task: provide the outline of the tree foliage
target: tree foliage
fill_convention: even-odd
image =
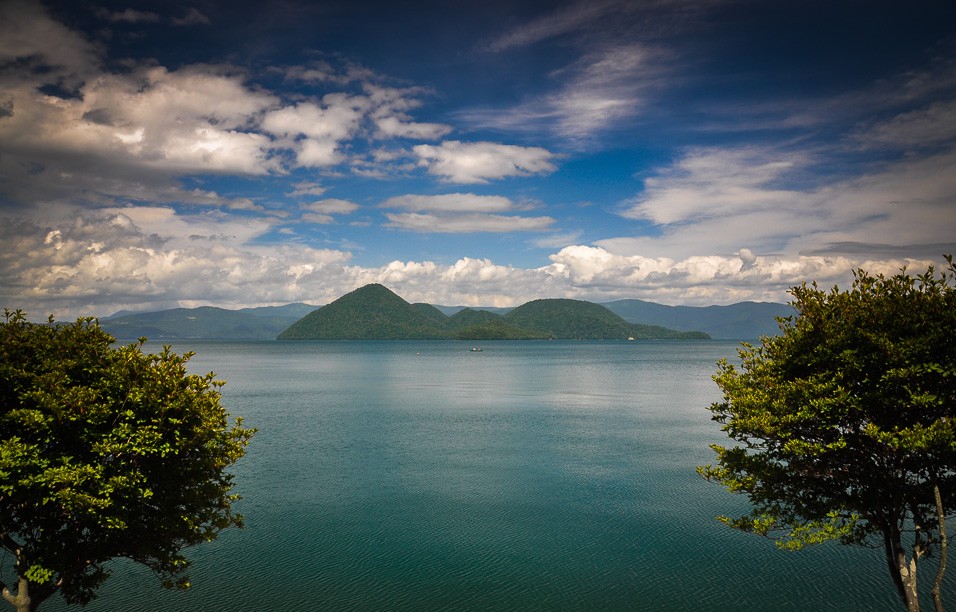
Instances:
[[[754,508],[745,517],[720,519],[734,527],[774,538],[781,547],[793,549],[827,540],[882,547],[894,585],[909,610],[917,610],[916,561],[936,550],[942,561],[932,593],[938,606],[945,555],[944,518],[956,508],[956,335],[956,270],[951,259],[940,275],[932,267],[915,278],[904,271],[888,278],[858,271],[850,291],[823,291],[815,284],[792,288],[797,315],[781,321],[781,335],[762,339],[761,346],[742,345],[739,367],[722,360],[715,378],[724,398],[709,409],[736,446],[714,446],[717,462],[697,469],[705,478],[724,484],[730,491],[747,495]]]
[[[220,399],[221,380],[187,373],[186,365],[192,354],[178,355],[165,346],[161,354],[144,354],[142,342],[114,349],[114,339],[89,318],[67,325],[30,323],[21,312],[6,312],[0,327],[0,537],[3,547],[14,554],[19,598],[31,601],[24,609],[35,610],[39,603],[58,591],[69,604],[86,604],[110,573],[104,562],[121,556],[151,568],[167,586],[188,587],[186,547],[214,539],[223,528],[243,525],[241,516],[233,512],[233,477],[226,470],[243,455],[254,430],[243,427],[240,418],[230,425]],[[18,604],[5,587],[4,594],[11,603]]]

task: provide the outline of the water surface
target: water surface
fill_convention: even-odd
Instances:
[[[718,358],[736,356],[736,343],[709,341],[609,342],[490,342],[477,353],[461,342],[410,342],[224,343],[198,342],[175,345],[175,351],[196,350],[190,369],[199,373],[214,371],[225,381],[224,405],[260,430],[235,471],[247,528],[224,532],[216,542],[194,549],[193,589],[184,593],[162,590],[150,572],[121,561],[89,611],[391,610],[896,610],[898,606],[879,552],[831,545],[795,553],[780,552],[768,541],[730,530],[714,520],[715,515],[740,511],[746,502],[697,477],[694,467],[713,460],[708,444],[724,440],[705,407],[720,396],[711,378]],[[62,602],[50,600],[43,609],[63,610]]]

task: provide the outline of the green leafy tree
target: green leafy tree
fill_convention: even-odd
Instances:
[[[714,378],[723,393],[723,401],[709,406],[714,418],[738,445],[728,448],[715,444],[716,463],[698,468],[700,474],[750,498],[752,512],[739,518],[719,517],[734,528],[774,538],[782,548],[793,549],[828,540],[882,548],[892,580],[907,610],[918,610],[917,561],[935,552],[940,560],[932,591],[937,610],[942,610],[941,588],[946,559],[946,518],[956,505],[956,289],[951,283],[956,277],[952,258],[947,256],[948,266],[938,275],[933,267],[913,278],[904,271],[888,278],[857,271],[850,291],[820,290],[815,283],[791,289],[796,316],[781,320],[781,335],[762,339],[761,346],[742,345],[739,368],[723,360]]]
[[[188,588],[186,547],[214,539],[223,528],[243,525],[241,516],[233,512],[233,477],[225,471],[242,456],[254,430],[242,427],[241,418],[230,425],[220,399],[221,380],[187,373],[186,364],[192,354],[176,355],[166,346],[160,355],[145,354],[140,343],[117,348],[110,346],[115,340],[92,319],[81,319],[70,325],[29,323],[22,312],[5,311],[5,321],[0,324],[0,544],[15,556],[16,596],[4,585],[3,596],[21,612],[32,611],[57,591],[70,604],[87,604],[110,573],[104,564],[112,558],[126,558],[151,568],[167,587]]]

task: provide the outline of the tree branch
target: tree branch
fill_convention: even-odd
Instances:
[[[938,484],[934,486],[934,493],[938,518],[938,527],[940,538],[940,557],[939,564],[932,591],[933,600],[936,612],[943,612],[943,607],[941,593],[942,581],[945,573],[947,562],[948,543],[945,522],[945,514]]]
[[[16,608],[18,612],[30,612],[31,608],[31,600],[28,587],[29,581],[23,577],[19,577],[18,592],[16,596],[12,595],[8,588],[3,588],[2,593],[3,598]]]

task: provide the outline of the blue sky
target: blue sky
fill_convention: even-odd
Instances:
[[[925,269],[956,249],[956,10],[950,2],[683,0],[552,2],[45,2],[2,0],[0,14],[0,303],[57,318],[210,304],[229,308],[303,302],[323,304],[367,283],[381,282],[409,300],[451,305],[508,306],[543,296],[599,301],[628,298],[689,305],[788,300],[787,288],[805,281],[846,285],[859,266],[876,273]]]

